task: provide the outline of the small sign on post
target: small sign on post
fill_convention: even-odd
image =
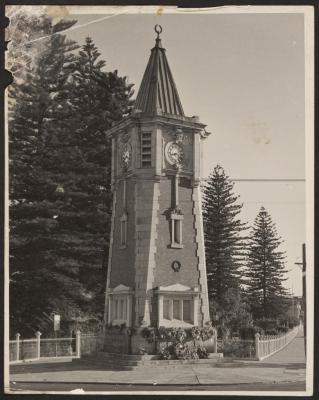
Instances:
[[[41,347],[41,342],[40,344],[41,336],[41,332],[37,331],[35,334],[37,341],[37,359],[40,359],[41,353],[40,351]]]
[[[56,314],[54,314],[54,331],[56,332],[60,330],[60,315]]]
[[[60,315],[58,314],[54,314],[53,317],[54,327],[55,345],[55,355],[57,358],[58,354],[57,332],[60,330]]]

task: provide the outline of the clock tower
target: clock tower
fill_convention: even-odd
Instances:
[[[112,141],[112,176],[113,206],[105,307],[105,326],[114,325],[132,327],[154,326],[181,327],[203,326],[210,319],[209,314],[201,201],[200,179],[202,154],[202,143],[209,134],[196,116],[190,117],[185,116],[173,77],[160,39],[161,27],[157,25],[155,29],[157,33],[155,45],[152,50],[132,112],[107,132]]]

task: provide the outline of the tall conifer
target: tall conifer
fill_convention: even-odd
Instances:
[[[241,282],[241,274],[240,270],[242,266],[245,248],[244,243],[243,232],[246,228],[244,223],[242,223],[239,216],[243,205],[238,203],[238,196],[233,193],[234,184],[226,174],[221,166],[217,165],[209,177],[204,189],[203,204],[203,213],[205,240],[206,257],[209,298],[217,303],[222,309],[226,294],[229,289],[239,289]]]
[[[55,130],[52,122],[60,110],[64,108],[65,101],[58,100],[65,89],[65,83],[68,75],[66,67],[74,58],[72,53],[77,47],[76,43],[67,39],[60,32],[72,26],[77,21],[61,21],[53,26],[51,19],[44,14],[31,17],[27,15],[23,19],[23,7],[11,20],[10,28],[13,35],[10,50],[15,81],[8,91],[10,96],[9,123],[10,233],[10,316],[11,335],[18,331],[22,334],[29,335],[38,329],[45,332],[45,326],[50,323],[49,314],[56,309],[57,302],[71,307],[77,303],[80,291],[78,281],[69,274],[65,275],[53,268],[50,262],[50,255],[55,249],[49,247],[52,233],[56,228],[55,212],[50,206],[55,187],[50,180],[43,166],[45,150],[51,143],[56,141]],[[17,36],[14,32],[23,28],[25,34]],[[23,74],[19,70],[19,65],[23,62]],[[13,58],[20,53],[19,63]]]
[[[69,110],[67,118],[55,121],[61,133],[60,142],[62,147],[51,165],[56,167],[51,169],[59,189],[57,195],[61,204],[57,217],[59,228],[55,239],[59,244],[58,256],[61,263],[67,267],[71,264],[77,270],[80,282],[84,285],[86,294],[88,300],[82,308],[81,318],[102,318],[103,312],[108,249],[112,200],[111,185],[111,142],[106,136],[106,131],[111,127],[113,123],[119,120],[130,111],[132,85],[128,84],[126,78],[118,76],[117,71],[109,72],[104,71],[106,65],[92,39],[88,37],[77,55],[74,63],[70,67],[72,71],[68,83],[68,98]],[[48,160],[52,155],[47,154]]]
[[[39,329],[44,335],[52,331],[52,322],[49,317],[53,311],[62,315],[62,326],[66,322],[87,320],[90,316],[97,319],[101,313],[103,277],[102,266],[107,254],[108,215],[110,208],[110,168],[109,145],[104,134],[113,122],[129,111],[129,98],[131,94],[131,86],[115,72],[103,72],[104,62],[97,60],[100,54],[90,40],[77,56],[75,50],[80,46],[58,33],[73,25],[76,21],[61,21],[54,25],[49,17],[44,15],[33,18],[31,26],[27,26],[28,17],[24,21],[32,39],[41,37],[41,41],[25,43],[25,36],[17,38],[17,47],[26,46],[25,61],[30,56],[23,74],[19,76],[11,90],[9,130],[10,184],[10,318],[12,335],[17,331],[27,337]]]
[[[284,263],[285,255],[279,248],[282,241],[277,232],[276,226],[263,206],[259,212],[254,222],[249,239],[247,268],[246,273],[246,282],[249,302],[255,318],[275,318],[281,313],[285,304],[285,297],[288,293],[282,284],[286,279],[284,276],[286,272]]]

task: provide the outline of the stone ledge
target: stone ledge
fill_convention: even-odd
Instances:
[[[80,359],[84,362],[90,361],[98,364],[102,362],[103,365],[107,366],[108,364],[114,366],[131,367],[154,366],[182,365],[189,364],[208,364],[214,366],[225,362],[222,353],[215,353],[209,354],[209,358],[205,359],[176,360],[161,360],[158,355],[134,355],[104,352],[100,352],[93,355],[84,356]]]

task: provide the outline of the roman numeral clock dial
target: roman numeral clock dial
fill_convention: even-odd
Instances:
[[[127,169],[129,166],[131,161],[132,155],[132,149],[130,144],[129,143],[125,143],[122,148],[121,155],[121,163],[124,169]]]
[[[175,142],[169,142],[166,146],[165,152],[166,158],[169,164],[176,166],[180,166],[183,164],[184,158],[184,151],[182,145],[179,144]]]

